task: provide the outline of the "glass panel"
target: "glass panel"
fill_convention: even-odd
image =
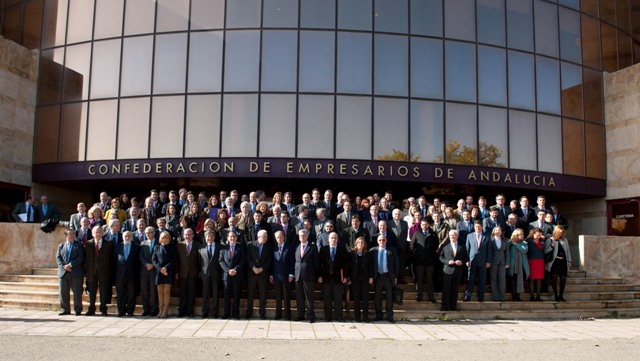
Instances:
[[[586,163],[587,169],[586,176],[589,177],[599,178],[603,179],[606,178],[605,159],[606,150],[605,147],[605,137],[604,126],[586,123],[585,122],[586,144]]]
[[[475,39],[475,17],[474,0],[449,0],[444,2],[445,6],[445,37],[452,39],[458,39],[474,41]]]
[[[532,55],[513,51],[508,52],[509,63],[508,67],[509,81],[509,106],[518,108],[531,109],[535,109],[535,96],[534,63]]]
[[[263,35],[262,58],[262,82],[261,86],[263,91],[296,91],[297,63],[297,31],[264,30]]]
[[[585,159],[584,148],[584,133],[583,122],[569,119],[563,119],[563,155],[564,173],[572,175],[583,176],[585,175],[584,163]]]
[[[504,0],[478,0],[477,4],[478,32],[478,41],[481,42],[496,45],[505,46],[505,15]]]
[[[141,98],[121,99],[120,103],[118,131],[117,159],[127,159],[148,158],[149,132],[149,126],[150,98],[146,97]]]
[[[63,72],[64,48],[55,49],[43,51],[39,62],[38,89],[38,105],[57,103],[61,101]]]
[[[217,31],[215,32],[194,32],[190,34],[189,61],[189,69],[188,80],[189,92],[206,92],[213,91],[217,92],[221,90],[222,66],[223,32]]]
[[[408,104],[406,99],[375,98],[374,103],[374,159],[378,160],[401,161],[408,161]]]
[[[541,0],[535,0],[535,38],[536,52],[558,58],[559,47],[558,40],[558,23],[557,6]]]
[[[537,170],[536,153],[536,139],[534,136],[536,133],[536,119],[534,113],[509,110],[509,138],[510,146],[509,150],[510,168],[515,169]]]
[[[225,5],[225,0],[191,0],[191,30],[208,29],[220,29],[224,27]]]
[[[631,30],[630,25],[630,21],[629,17],[630,13],[629,4],[629,0],[616,0],[615,3],[616,3],[617,27],[618,29],[628,33]]]
[[[601,0],[600,3],[600,19],[608,22],[614,25],[616,24],[616,22],[615,1],[611,0],[605,1],[607,0]]]
[[[421,162],[429,162],[442,163],[444,159],[443,155],[444,143],[444,127],[443,116],[444,108],[442,102],[411,100],[411,117],[410,130],[411,158]]]
[[[125,35],[152,33],[154,29],[156,2],[155,0],[139,0],[135,1],[126,1],[125,18]]]
[[[335,21],[336,9],[335,4],[336,0],[301,0],[301,13],[300,26],[303,28],[327,28],[331,29],[335,28]]]
[[[442,0],[411,0],[410,4],[411,8],[411,34],[433,36],[441,37],[443,33],[442,8]]]
[[[114,97],[118,96],[120,62],[121,40],[116,38],[115,40],[99,41],[93,43],[93,49],[91,81],[91,98],[99,98]]]
[[[260,35],[259,31],[231,31],[226,33],[225,65],[224,80],[225,91],[258,91]]]
[[[507,123],[507,113],[506,109],[480,106],[478,110],[479,128],[479,161],[478,165],[490,167],[507,167],[509,163],[507,142],[509,138],[507,132],[508,128]]]
[[[338,29],[364,30],[372,30],[372,0],[338,0]]]
[[[562,76],[561,80],[562,90],[562,113],[563,115],[582,119],[583,115],[582,83],[581,67],[562,62],[561,66]]]
[[[620,31],[617,31],[618,37],[618,41],[619,69],[623,69],[633,64],[631,42],[632,41],[631,37],[627,35]]]
[[[370,34],[346,33],[338,33],[338,66],[337,83],[338,92],[371,94],[371,66],[372,47]]]
[[[445,41],[446,71],[446,98],[448,99],[474,102],[476,99],[476,88],[475,47],[471,44],[464,43]]]
[[[263,27],[279,27],[296,28],[298,25],[298,0],[264,0],[263,19]]]
[[[185,157],[218,157],[220,146],[220,95],[193,95],[188,97],[185,133],[186,131]]]
[[[260,27],[261,17],[261,0],[234,0],[232,1],[227,1],[227,28],[241,28]]]
[[[124,5],[124,0],[96,0],[96,8],[95,15],[96,17],[94,27],[94,39],[98,39],[121,36],[122,32],[122,25],[124,14],[123,15]]]
[[[585,120],[587,120],[599,123],[604,123],[603,104],[603,96],[602,73],[591,69],[583,68],[584,84],[584,104],[585,108],[584,110]]]
[[[255,157],[257,154],[257,142],[253,141],[238,141],[241,140],[256,140],[257,138],[258,95],[252,94],[226,94],[223,100],[223,115],[222,152],[221,156],[226,157]]]
[[[33,49],[40,48],[42,28],[43,6],[43,0],[28,0],[24,2],[22,24],[21,45],[29,49]]]
[[[614,72],[618,70],[617,51],[617,43],[616,30],[612,27],[603,23],[601,24],[602,56],[602,70],[606,71],[610,73]]]
[[[476,108],[474,105],[446,103],[446,136],[447,142],[445,150],[445,162],[450,164],[477,165],[477,131]]]
[[[156,0],[158,5],[157,8],[157,18],[156,31],[158,32],[188,30],[189,8],[189,0]]]
[[[384,32],[407,33],[408,31],[407,27],[408,23],[408,13],[407,0],[375,0],[375,31]]]
[[[181,93],[185,91],[186,62],[187,56],[187,35],[183,33],[177,34],[156,35],[155,50],[154,77],[154,94]]]
[[[598,0],[582,0],[580,1],[581,5],[581,10],[586,13],[590,14],[597,17],[599,14]]]
[[[111,141],[105,143],[105,139],[111,140],[116,139],[117,100],[108,100],[104,101],[94,101],[90,103],[89,111],[87,143],[87,154],[86,161],[97,160],[105,160],[114,159],[115,153],[115,142]]]
[[[64,44],[66,33],[66,25],[68,4],[67,0],[59,0],[57,1],[45,1],[45,12],[43,22],[42,47],[45,48]],[[4,27],[4,21],[3,26],[2,33],[5,34]],[[6,9],[3,16],[7,16],[7,11]],[[20,9],[17,6],[16,9]]]
[[[434,39],[411,37],[411,96],[416,97],[433,98],[442,99],[443,95],[443,41]]]
[[[533,51],[533,30],[532,7],[532,0],[507,0],[507,43],[509,48],[520,49],[520,50]]]
[[[479,102],[482,103],[507,106],[507,90],[506,67],[506,54],[505,50],[492,47],[478,46],[478,92]]]
[[[59,157],[59,162],[69,162],[84,161],[86,130],[87,103],[83,102],[64,105],[63,110],[62,122],[60,134]]]
[[[66,51],[64,77],[64,82],[63,101],[69,101],[86,100],[88,96],[89,84],[90,58],[91,44],[86,43],[80,45],[72,46],[68,46]]]
[[[298,158],[334,158],[334,147],[330,140],[334,138],[334,96],[306,95],[299,95],[297,155]]]
[[[600,38],[599,21],[583,14],[582,19],[582,39],[581,44],[582,48],[583,64],[589,66],[600,69],[601,68],[600,57]]]
[[[578,63],[581,63],[581,46],[580,17],[578,12],[573,11],[563,8],[559,8],[560,34],[560,54],[562,59]]]
[[[406,36],[380,35],[375,35],[375,55],[374,62],[375,66],[374,81],[374,85],[375,93],[381,95],[391,95],[406,96],[408,92],[408,40]]]
[[[58,144],[60,121],[60,106],[58,105],[53,106],[39,107],[36,111],[36,117],[37,119],[34,134],[35,147],[34,148],[34,163],[52,163],[57,162],[58,150]]]
[[[559,3],[566,6],[571,7],[578,10],[580,9],[580,0],[558,0]]]
[[[67,32],[67,44],[91,40],[93,23],[94,3],[93,1],[79,0],[70,0],[69,7],[69,18]]]
[[[546,112],[558,114],[561,112],[560,79],[559,61],[539,56],[535,58],[537,62],[536,68],[537,86],[537,110],[540,112]]]
[[[560,118],[546,115],[538,114],[537,125],[537,134],[538,170],[543,172],[562,173],[562,124]]]
[[[172,96],[168,97],[153,97],[153,108],[151,126],[151,131],[150,158],[179,158],[183,156],[183,142],[184,120],[185,113],[184,110],[184,96]]]
[[[636,38],[640,38],[640,0],[631,0],[630,15],[630,19],[632,20],[631,25],[631,34]]]
[[[300,57],[299,62],[300,66],[299,75],[299,90],[302,92],[334,92],[334,63],[335,41],[334,33],[330,32],[306,31],[300,31]]]
[[[125,38],[124,41],[122,61],[121,80],[121,96],[136,95],[145,95],[150,94],[153,44],[153,36],[146,36],[144,37],[139,37]]]
[[[336,102],[336,116],[337,120],[336,139],[336,159],[360,159],[371,160],[371,135],[372,130],[371,97],[338,96]],[[333,138],[326,139],[326,144],[332,144]]]
[[[1,10],[3,11],[0,14],[0,20],[1,24],[0,33],[5,38],[14,42],[19,43],[20,39],[20,28],[21,8],[20,4],[15,6],[9,7]]]
[[[296,95],[282,95],[262,94],[261,99],[259,157],[286,157],[293,158],[295,154],[296,114]],[[333,146],[333,136],[330,143]]]

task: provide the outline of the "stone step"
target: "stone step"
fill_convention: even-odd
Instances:
[[[57,269],[55,268],[33,268],[32,271],[32,275],[48,275],[57,276]]]
[[[58,284],[58,277],[54,275],[22,275],[4,274],[0,274],[0,282],[19,282],[42,283],[53,283]]]

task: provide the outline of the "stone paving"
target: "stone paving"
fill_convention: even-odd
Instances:
[[[373,339],[404,340],[557,340],[640,339],[640,319],[612,319],[545,321],[520,321],[502,320],[480,321],[399,321],[393,324],[385,321],[368,323],[340,322],[318,322],[314,323],[266,320],[237,320],[170,318],[162,319],[137,316],[122,318],[114,316],[58,316],[56,312],[7,309],[0,309],[0,334],[63,336],[153,337],[180,338],[208,338],[227,339],[231,338],[256,339],[356,340]]]

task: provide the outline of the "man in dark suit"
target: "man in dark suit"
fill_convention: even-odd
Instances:
[[[551,208],[546,206],[546,197],[543,195],[539,195],[536,200],[537,204],[537,206],[533,208],[536,214],[541,210],[545,211],[545,213],[553,213],[552,209]]]
[[[468,258],[465,246],[458,242],[459,234],[457,230],[450,230],[449,235],[450,243],[443,248],[439,256],[440,261],[443,265],[443,283],[442,304],[441,311],[456,311],[459,286],[463,273],[463,265],[468,262]]]
[[[296,292],[297,314],[295,321],[301,321],[305,319],[305,308],[307,320],[311,323],[315,322],[314,297],[314,283],[317,279],[317,275],[320,265],[319,255],[316,247],[308,242],[309,236],[309,232],[306,228],[298,231],[300,244],[295,251],[295,268]]]
[[[139,256],[140,246],[132,242],[132,236],[131,232],[127,231],[123,233],[123,242],[118,243],[116,247],[116,286],[117,296],[118,318],[125,315],[133,316],[135,308],[136,290],[136,285],[139,275]]]
[[[329,245],[329,234],[334,231],[334,222],[330,220],[327,220],[324,224],[323,228],[320,232],[316,234],[316,245],[319,251],[323,246],[325,246]]]
[[[409,248],[409,235],[408,237],[409,228],[408,223],[402,219],[402,210],[398,208],[392,210],[392,218],[388,223],[388,227],[395,236],[398,244],[399,262],[399,271],[398,275],[399,283],[403,284],[405,283],[404,278],[406,265],[409,265],[409,257],[410,253]]]
[[[143,310],[142,316],[154,316],[159,313],[158,302],[157,288],[155,284],[156,280],[157,270],[154,266],[152,261],[153,249],[158,243],[155,230],[153,227],[146,227],[143,232],[144,239],[140,244],[139,258],[140,264],[140,287]],[[137,243],[133,239],[132,243]],[[144,222],[144,220],[139,221]]]
[[[410,244],[410,248],[414,256],[414,269],[416,280],[417,296],[416,301],[423,301],[423,296],[425,288],[425,280],[426,282],[426,289],[429,302],[435,302],[434,287],[434,269],[436,265],[438,256],[436,252],[439,243],[438,238],[429,226],[428,219],[422,219],[420,223],[420,231],[413,234]]]
[[[81,202],[77,204],[77,209],[78,213],[72,214],[70,217],[69,224],[69,228],[74,231],[78,230],[81,226],[81,219],[87,217],[86,208],[85,204]]]
[[[486,278],[487,270],[490,266],[490,262],[492,257],[492,250],[490,246],[490,237],[482,232],[482,222],[477,220],[474,224],[474,233],[470,233],[467,237],[466,244],[466,248],[469,259],[467,263],[468,271],[468,283],[465,295],[462,301],[466,302],[470,301],[476,276],[478,279],[478,290],[477,292],[478,302],[484,302],[484,289],[486,282]]]
[[[510,213],[507,217],[507,221],[505,225],[505,227],[504,234],[507,239],[510,239],[513,233],[518,227],[517,222],[518,222],[517,215],[514,213]]]
[[[82,244],[76,241],[74,232],[71,230],[65,230],[65,242],[59,244],[56,255],[58,270],[57,274],[59,278],[60,304],[62,311],[59,315],[66,315],[70,314],[70,290],[73,290],[74,300],[74,309],[76,316],[80,315],[83,309],[82,300],[83,267],[84,255]]]
[[[386,311],[387,321],[394,323],[393,314],[392,292],[393,286],[397,284],[397,276],[399,267],[397,257],[396,249],[387,246],[387,239],[382,235],[378,235],[377,240],[378,246],[371,249],[370,254],[372,267],[371,268],[371,273],[370,283],[375,283],[375,291],[374,300],[376,316],[375,320],[380,321],[383,317],[382,306],[383,292],[386,300]]]
[[[92,232],[90,228],[90,221],[88,218],[84,217],[80,220],[80,226],[74,233],[77,241],[79,241],[81,246],[84,246],[87,241],[93,238]]]
[[[246,262],[245,251],[242,245],[237,244],[238,235],[234,232],[227,232],[227,242],[225,246],[221,248],[219,259],[219,263],[222,269],[223,273],[222,277],[224,285],[224,309],[223,318],[228,319],[231,315],[236,319],[240,319],[239,308],[239,304],[240,290],[244,267]],[[233,307],[231,304],[231,297],[233,297]]]
[[[552,235],[553,231],[553,226],[545,221],[546,212],[543,208],[537,212],[537,217],[538,217],[536,221],[532,222],[528,225],[528,232],[536,228],[541,229],[543,234],[545,238]]]
[[[136,228],[132,233],[133,238],[133,242],[140,244],[146,239],[145,233],[145,229],[147,228],[147,224],[145,220],[143,219],[138,219],[136,223]],[[149,226],[153,228],[152,225],[148,225]]]
[[[499,211],[497,207],[493,206],[490,209],[490,216],[486,218],[483,219],[483,232],[488,235],[490,236],[492,232],[495,227],[499,226],[504,229],[504,225],[500,222],[498,215],[499,217]]]
[[[389,231],[387,221],[383,220],[378,221],[378,226],[379,232],[371,236],[371,241],[369,245],[368,243],[368,248],[372,248],[376,246],[374,242],[379,236],[383,236],[386,240],[386,247],[392,247],[397,253],[398,245],[398,241],[395,234]]]
[[[503,225],[506,224],[508,216],[511,212],[509,208],[506,204],[506,199],[504,195],[499,193],[496,197],[496,202],[495,207],[497,207],[498,211],[498,218],[499,222]],[[465,239],[467,238],[462,238],[460,234],[459,239]]]
[[[295,227],[291,222],[291,218],[288,212],[282,211],[280,216],[281,218],[281,224],[282,230],[285,238],[284,242],[290,245],[292,251],[296,248],[299,242],[297,234],[297,231]]]
[[[529,207],[529,202],[527,197],[524,196],[520,198],[520,208],[515,209],[515,212],[518,218],[518,227],[524,229],[522,230],[528,229],[528,225],[536,220],[537,217],[535,211]]]
[[[101,192],[99,196],[100,200],[100,202],[94,203],[93,206],[96,206],[100,208],[103,212],[104,215],[109,208],[110,210],[110,201],[109,203],[110,198],[106,192]]]
[[[329,323],[332,319],[332,307],[336,321],[343,322],[342,311],[342,302],[344,291],[344,287],[349,273],[348,266],[348,254],[346,248],[338,245],[338,234],[332,231],[329,235],[329,244],[321,248],[319,252],[320,266],[320,276],[319,281],[322,285],[322,295],[324,302],[324,310],[325,318]]]
[[[472,219],[471,221],[470,211],[465,208],[462,212],[461,220],[457,223],[456,228],[458,232],[458,240],[465,240],[461,243],[466,243],[466,238],[468,234],[474,232],[474,227]]]
[[[179,304],[178,317],[194,317],[194,310],[196,286],[199,275],[199,258],[198,251],[199,245],[193,241],[194,233],[192,229],[186,228],[184,232],[185,241],[178,243],[177,248],[178,278],[179,286]]]
[[[273,257],[271,270],[270,281],[275,286],[275,297],[276,301],[275,308],[275,319],[278,320],[282,318],[282,301],[284,301],[285,320],[291,320],[290,289],[290,284],[294,278],[294,258],[291,256],[295,248],[289,243],[285,243],[285,236],[283,231],[275,231],[276,246],[273,249]]]
[[[356,239],[363,237],[368,247],[371,243],[371,235],[367,229],[361,226],[362,224],[360,215],[354,213],[351,217],[351,226],[345,229],[342,234],[342,239],[339,238],[339,245],[345,247],[349,251],[354,247]]]
[[[229,218],[228,221],[229,227],[222,230],[221,233],[221,240],[226,244],[228,237],[228,233],[236,233],[236,242],[243,247],[246,243],[246,233],[242,230],[237,227],[237,222],[236,218]]]
[[[253,303],[256,286],[258,287],[259,299],[259,311],[260,319],[266,319],[266,288],[273,255],[271,249],[271,245],[268,241],[268,235],[266,230],[263,229],[258,231],[257,241],[247,243],[247,265],[248,285],[246,318],[249,319],[253,316]]]
[[[370,235],[377,234],[378,232],[378,220],[379,222],[378,213],[378,206],[376,205],[371,205],[369,209],[369,219],[364,221],[363,223],[363,227],[366,228]],[[371,241],[367,240],[367,246],[369,246],[373,241],[372,239]]]
[[[210,313],[213,318],[218,318],[219,302],[218,288],[220,277],[220,269],[219,258],[221,245],[215,243],[216,232],[208,229],[204,234],[205,240],[203,247],[199,249],[199,257],[200,271],[202,282],[202,318],[207,318]]]
[[[337,214],[337,208],[336,204],[332,201],[333,195],[333,194],[331,190],[326,190],[324,194],[324,198],[317,207],[323,208],[325,209],[325,213],[327,217],[328,218],[335,221]]]
[[[350,202],[344,202],[343,207],[344,211],[336,216],[335,228],[337,232],[341,233],[351,225],[351,218],[352,214],[355,214],[355,211],[352,211],[352,207]]]
[[[256,242],[259,231],[264,230],[267,235],[267,242],[271,245],[275,244],[275,240],[273,240],[273,236],[271,226],[264,220],[262,212],[258,210],[252,214],[252,220],[249,224],[246,230],[247,234],[247,242]]]
[[[555,225],[557,225],[562,226],[566,231],[569,227],[569,224],[567,218],[563,215],[559,213],[558,208],[556,205],[551,205],[552,212]]]
[[[19,203],[13,211],[12,214],[13,219],[18,223],[25,222],[21,216],[26,220],[26,223],[32,223],[36,222],[36,213],[34,203],[34,198],[32,195],[28,195],[26,202]]]
[[[113,264],[115,259],[113,245],[110,241],[103,239],[104,231],[100,226],[96,226],[92,229],[93,239],[88,241],[85,245],[85,263],[87,282],[89,290],[89,306],[86,315],[88,316],[95,315],[95,305],[98,287],[100,291],[100,311],[103,316],[108,315],[107,310],[107,305],[111,299],[112,287],[111,281],[112,277]]]
[[[44,195],[40,199],[40,204],[36,208],[36,221],[41,222],[48,219],[60,219],[61,215],[60,211],[58,209],[55,205],[48,202],[48,197]]]

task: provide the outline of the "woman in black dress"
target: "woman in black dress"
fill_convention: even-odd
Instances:
[[[157,271],[156,280],[157,290],[159,302],[159,307],[160,311],[158,315],[159,318],[166,318],[168,314],[168,310],[170,301],[170,294],[171,286],[175,277],[176,253],[176,248],[171,242],[171,235],[166,231],[161,233],[158,244],[154,247],[152,258],[152,262]]]
[[[546,263],[545,268],[549,271],[550,277],[550,281],[556,301],[566,302],[563,296],[565,288],[568,271],[571,266],[571,256],[568,242],[564,234],[564,227],[557,225],[554,229],[551,237],[546,240],[545,245],[545,254],[553,254],[551,261]],[[558,278],[560,278],[560,282],[559,293],[558,291]]]
[[[365,239],[364,237],[360,237],[355,240],[354,245],[350,253],[350,269],[351,271],[349,279],[351,283],[351,290],[354,303],[354,314],[356,322],[369,322],[368,313],[369,285],[370,271],[370,261]]]

